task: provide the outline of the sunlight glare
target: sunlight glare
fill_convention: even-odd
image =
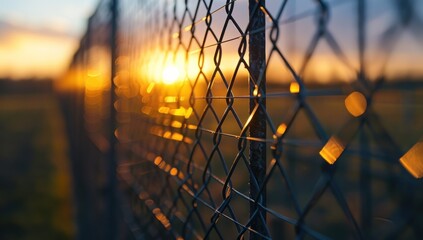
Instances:
[[[172,84],[176,83],[179,79],[180,75],[181,75],[179,69],[175,66],[168,66],[164,68],[162,74],[162,79],[163,83],[168,84]]]

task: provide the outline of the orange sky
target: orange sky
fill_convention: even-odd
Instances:
[[[74,37],[59,34],[39,32],[21,28],[22,29],[10,29],[5,37],[0,40],[0,76],[16,78],[35,77],[54,77],[63,72],[69,62],[69,58],[75,50],[78,43],[78,39]]]
[[[1,5],[0,12],[0,78],[8,77],[18,79],[31,77],[40,78],[56,78],[65,71],[84,31],[86,22],[88,18],[91,14],[98,0],[64,0],[56,1],[44,0],[30,1],[0,0]]]
[[[1,0],[6,3],[0,12],[0,77],[24,78],[29,77],[59,77],[66,69],[83,33],[87,19],[95,6],[96,0],[85,1],[81,0],[63,0],[53,3],[48,0],[38,0],[37,4],[29,2],[24,3],[14,0]],[[423,74],[421,64],[423,48],[419,39],[414,39],[406,30],[387,65],[387,72],[391,75]],[[309,75],[316,76],[326,79],[331,76],[343,79],[353,79],[355,73],[343,67],[328,47],[326,42],[322,41],[318,46],[315,57],[310,61]],[[332,21],[330,27],[335,36],[340,43],[354,67],[358,67],[355,38],[354,15],[350,13],[351,6],[337,10],[332,17],[340,19],[336,14],[343,16],[344,21]],[[388,11],[384,16],[368,22],[369,35],[367,57],[369,74],[379,75],[383,57],[375,39],[385,30],[392,21],[392,11]],[[309,18],[296,24],[295,44],[297,53],[289,48],[289,45],[280,46],[297,71],[303,58],[303,54],[314,32],[313,18]],[[231,70],[238,57],[237,52],[237,47],[228,43],[224,47],[231,50],[225,52],[224,64],[220,67]],[[275,58],[270,64],[268,73],[271,78],[275,76],[289,75],[286,70],[281,71],[281,59]],[[283,25],[281,29],[283,35],[287,37],[290,27]],[[224,16],[216,16],[215,23],[224,20]],[[230,30],[225,38],[233,37]],[[299,12],[304,11],[297,8]]]

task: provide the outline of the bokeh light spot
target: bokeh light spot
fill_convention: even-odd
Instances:
[[[362,93],[355,91],[348,95],[346,99],[345,100],[345,104],[346,108],[351,115],[355,117],[358,117],[365,113],[365,112],[367,108],[367,102],[365,97]]]

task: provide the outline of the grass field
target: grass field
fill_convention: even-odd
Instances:
[[[69,165],[67,138],[61,113],[55,98],[48,94],[40,94],[12,95],[0,95],[0,208],[0,239],[72,239],[75,233],[73,215],[73,211]]]

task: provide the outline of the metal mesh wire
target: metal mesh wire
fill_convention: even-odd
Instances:
[[[235,0],[219,1],[145,0],[141,1],[123,0],[119,2],[119,23],[117,72],[113,79],[117,100],[114,105],[117,112],[118,176],[123,184],[123,208],[128,225],[137,239],[149,238],[226,239],[242,238],[261,239],[304,238],[318,239],[341,238],[416,238],[422,234],[421,181],[413,178],[404,168],[417,178],[421,173],[422,147],[419,141],[423,128],[421,121],[422,108],[421,67],[413,62],[420,59],[414,52],[422,53],[422,39],[421,4],[417,1],[345,0],[327,1],[321,0],[275,1]]]

